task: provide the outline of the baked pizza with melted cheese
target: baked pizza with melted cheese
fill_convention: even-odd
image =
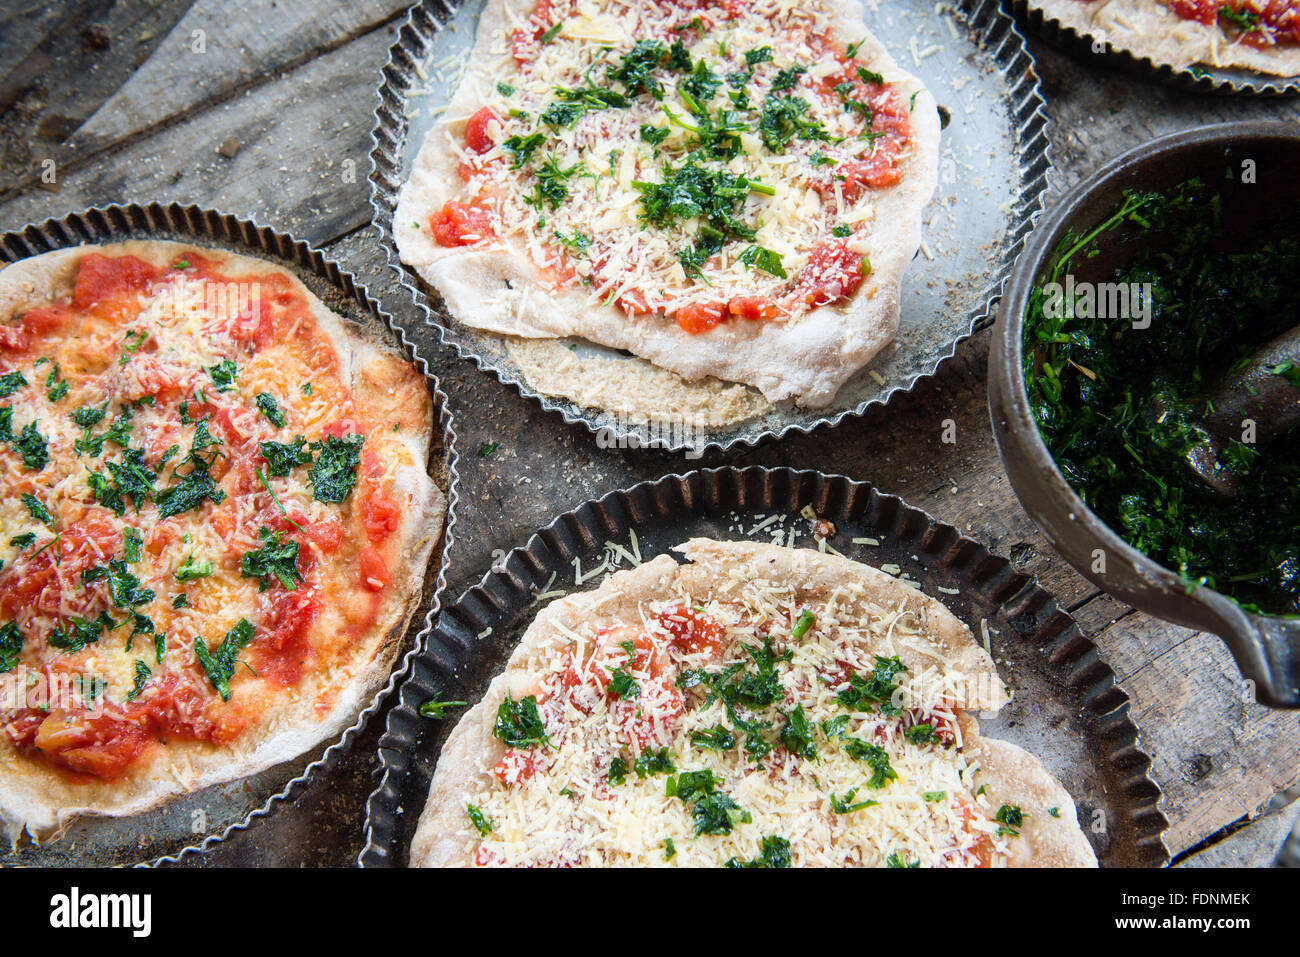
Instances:
[[[1008,742],[982,737],[973,711],[997,711],[1010,697],[987,652],[942,604],[876,569],[834,555],[767,544],[694,539],[679,547],[686,565],[666,555],[609,577],[599,588],[555,601],[539,614],[482,701],[461,718],[442,751],[410,855],[417,865],[920,866],[1096,866],[1071,797],[1034,756]]]
[[[128,242],[60,250],[8,265],[0,274],[0,816],[10,837],[47,837],[77,814],[127,815],[209,784],[237,779],[289,759],[342,732],[388,675],[441,531],[446,501],[429,474],[434,411],[426,380],[387,340],[340,319],[283,267],[261,260],[172,242]]]
[[[900,281],[919,245],[922,213],[937,183],[939,123],[935,102],[919,81],[902,70],[867,30],[857,0],[488,0],[468,67],[446,112],[424,141],[396,208],[394,231],[401,258],[437,291],[457,323],[516,339],[580,338],[635,355],[688,381],[744,383],[772,402],[789,399],[813,408],[828,405],[844,382],[892,340],[898,327]],[[657,408],[671,402],[660,384],[632,383]],[[591,394],[589,375],[575,368],[573,390]],[[622,376],[637,379],[637,363],[623,363]]]

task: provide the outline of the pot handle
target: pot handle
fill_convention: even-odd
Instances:
[[[1254,615],[1247,615],[1254,633],[1247,641],[1258,652],[1249,656],[1254,667],[1249,667],[1241,655],[1237,656],[1245,677],[1254,683],[1254,697],[1259,703],[1276,708],[1300,709],[1300,618],[1285,618]]]

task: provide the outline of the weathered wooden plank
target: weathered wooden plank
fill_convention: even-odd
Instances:
[[[63,166],[82,161],[89,156],[269,80],[278,73],[342,45],[399,16],[405,8],[405,0],[365,0],[353,3],[318,0],[258,0],[234,6],[215,0],[198,0],[176,23],[158,23],[151,28],[170,27],[151,47],[152,53],[129,77],[111,73],[83,77],[81,89],[90,91],[96,110],[64,117],[54,124],[61,135],[34,144],[28,167],[15,167],[0,183],[0,195],[30,180],[42,160],[51,159]],[[132,40],[129,34],[112,36],[113,43],[123,44]],[[48,124],[53,120],[38,115],[35,122]]]
[[[11,71],[45,39],[50,35],[70,7],[71,3],[47,3],[40,0],[31,0],[21,5],[16,4],[0,9],[0,36],[4,37],[4,43],[0,45],[0,78],[8,78]]]
[[[188,6],[188,0],[81,0],[54,6],[59,17],[36,30],[36,42],[19,55],[17,46],[3,45],[15,61],[0,79],[0,193],[39,174],[42,161],[58,154],[58,146],[107,99],[158,46]]]
[[[214,0],[199,0],[174,28],[162,45],[70,140],[67,147],[75,154],[98,150],[244,88],[340,46],[392,20],[406,9],[406,0],[360,0],[353,2],[310,0],[253,0],[234,7]]]
[[[1300,800],[1291,800],[1283,806],[1270,811],[1255,820],[1246,822],[1222,838],[1191,854],[1176,865],[1180,867],[1199,868],[1243,867],[1269,867],[1277,860],[1280,850],[1300,817]]]
[[[1217,636],[1180,627],[1134,612],[1093,638],[1131,697],[1133,718],[1143,732],[1143,748],[1153,758],[1153,774],[1165,792],[1166,812],[1172,824],[1165,841],[1175,855],[1242,817],[1253,817],[1280,791],[1294,783],[1300,772],[1300,713],[1270,710],[1254,702],[1226,646]]]
[[[256,218],[319,244],[368,222],[369,133],[379,71],[392,37],[382,27],[242,95],[62,174],[57,193],[29,188],[0,206],[0,226],[6,229],[94,204],[129,200],[194,202]],[[239,145],[233,158],[217,152],[227,139]]]

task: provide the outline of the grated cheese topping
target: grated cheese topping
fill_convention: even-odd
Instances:
[[[740,569],[705,596],[677,592],[642,607],[638,623],[556,625],[542,640],[532,684],[502,706],[497,731],[533,705],[548,742],[506,748],[489,785],[473,796],[465,811],[480,827],[475,862],[482,865],[752,865],[983,866],[1001,864],[1016,830],[999,822],[999,810],[979,782],[980,767],[966,754],[952,704],[964,677],[940,653],[912,613],[871,603],[856,583],[843,584],[809,602],[791,583],[768,581]],[[767,687],[771,698],[744,692]]]
[[[748,318],[784,319],[851,295],[869,271],[876,189],[897,182],[910,146],[907,102],[865,62],[830,41],[830,14],[822,0],[736,0],[657,4],[586,0],[541,0],[526,23],[493,37],[489,74],[494,94],[473,116],[445,116],[442,134],[459,157],[464,185],[454,202],[487,212],[490,230],[470,224],[449,242],[490,248],[505,243],[522,248],[551,288],[586,288],[593,304],[615,304],[630,313],[682,314],[683,307],[718,306]],[[683,183],[691,170],[702,171],[708,196],[721,193],[720,183],[736,187],[740,197],[720,218],[691,199]]]

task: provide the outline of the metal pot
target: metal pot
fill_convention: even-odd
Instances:
[[[1245,236],[1265,211],[1300,214],[1300,182],[1293,173],[1300,165],[1300,132],[1293,124],[1246,122],[1202,127],[1152,140],[1104,166],[1051,209],[1036,228],[1012,272],[1001,305],[990,358],[989,399],[991,421],[1005,470],[1022,505],[1065,559],[1094,584],[1140,610],[1184,626],[1215,633],[1226,642],[1259,701],[1273,707],[1300,708],[1300,619],[1250,614],[1228,598],[1204,586],[1190,590],[1178,575],[1129,546],[1088,508],[1061,475],[1041,437],[1029,405],[1022,364],[1023,321],[1033,288],[1054,264],[1054,253],[1065,234],[1078,235],[1105,220],[1122,201],[1125,189],[1161,190],[1198,176],[1232,198],[1224,204],[1226,237]],[[1111,241],[1101,246],[1101,254],[1071,269],[1078,280],[1103,281],[1147,243],[1140,239],[1126,243]],[[1254,171],[1253,191],[1243,189],[1241,172]],[[1229,166],[1239,174],[1229,180],[1224,174]]]

